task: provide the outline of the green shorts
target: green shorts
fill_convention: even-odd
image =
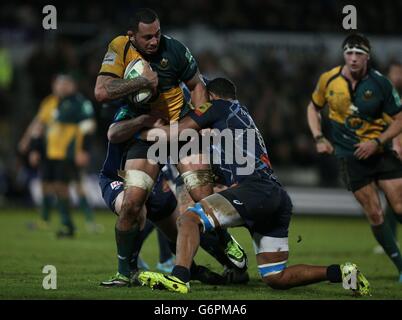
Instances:
[[[339,160],[342,178],[349,191],[354,192],[371,183],[380,180],[387,180],[391,179],[402,178],[402,162],[398,159],[393,151],[387,151],[387,152],[375,155],[365,160],[359,160],[353,156],[347,157],[340,157]]]

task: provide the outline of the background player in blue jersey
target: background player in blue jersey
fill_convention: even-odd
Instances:
[[[208,83],[207,88],[212,102],[207,109],[193,111],[180,121],[178,132],[191,128],[197,130],[207,128],[223,130],[228,129],[234,133],[239,130],[246,134],[247,129],[254,130],[255,138],[253,146],[245,145],[244,141],[235,145],[236,153],[243,147],[243,154],[253,158],[251,174],[241,174],[239,170],[240,166],[237,162],[231,163],[223,162],[218,171],[224,184],[232,187],[204,198],[180,216],[178,223],[178,234],[176,254],[176,265],[170,276],[152,272],[142,272],[137,275],[140,282],[151,287],[182,293],[188,293],[190,289],[189,283],[191,274],[190,267],[191,261],[198,248],[200,233],[221,228],[244,226],[248,229],[252,237],[259,271],[264,282],[274,289],[284,289],[328,280],[335,283],[344,281],[344,287],[360,294],[369,294],[369,283],[354,264],[348,263],[342,265],[318,266],[302,265],[286,266],[289,254],[288,241],[288,229],[292,212],[292,203],[287,193],[273,175],[265,146],[253,121],[246,108],[236,100],[236,88],[232,82],[223,78],[217,78]],[[165,127],[143,133],[143,137],[152,138],[157,135],[162,139],[160,129],[164,130],[165,136],[169,138],[169,128]],[[228,152],[226,145],[220,145],[221,150]]]

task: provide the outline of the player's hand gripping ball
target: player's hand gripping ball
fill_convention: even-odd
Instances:
[[[145,66],[150,67],[149,65],[144,63],[144,60],[140,59],[136,59],[136,60],[131,61],[127,66],[125,70],[124,77],[124,79],[134,79],[141,76],[143,74]],[[150,89],[141,89],[133,93],[128,96],[129,101],[135,104],[147,103],[146,102],[152,97],[152,90]]]

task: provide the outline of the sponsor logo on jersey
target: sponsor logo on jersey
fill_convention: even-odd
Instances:
[[[115,62],[117,55],[115,52],[108,51],[105,56],[103,61],[102,64],[107,65],[113,65]]]
[[[199,116],[202,116],[212,105],[211,103],[207,102],[199,106],[195,109],[195,113]]]
[[[110,183],[110,187],[111,185],[112,190],[115,190],[121,187],[124,183],[120,181],[114,181]]]

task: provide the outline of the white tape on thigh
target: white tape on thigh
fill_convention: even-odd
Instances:
[[[234,227],[244,225],[244,221],[243,219],[234,207],[226,198],[219,194],[213,194],[203,199],[203,202],[206,202],[219,224],[221,228]]]
[[[277,238],[266,236],[257,233],[253,233],[253,244],[256,255],[257,254],[265,252],[284,252],[289,251],[288,240],[288,238]]]
[[[146,173],[144,171],[138,170],[124,170],[126,171],[119,170],[118,175],[124,179],[124,184],[125,188],[132,187],[137,187],[147,191],[148,193],[152,190],[154,183],[153,179]]]

